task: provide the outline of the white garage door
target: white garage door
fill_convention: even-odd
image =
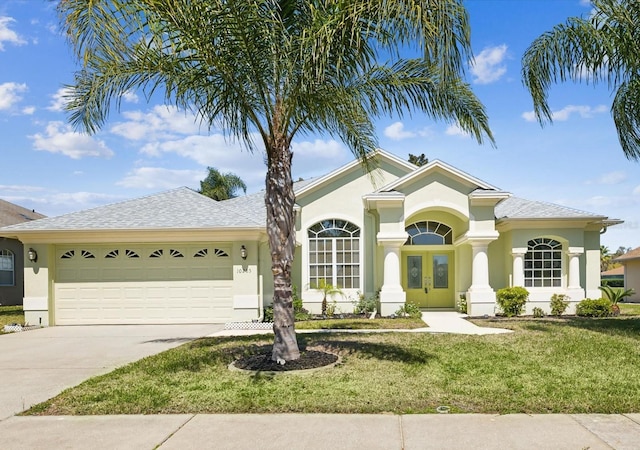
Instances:
[[[68,246],[56,248],[55,301],[55,323],[59,325],[88,324],[160,324],[183,323],[219,323],[231,320],[233,306],[232,293],[232,268],[230,245],[155,245]]]

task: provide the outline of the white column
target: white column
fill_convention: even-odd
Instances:
[[[406,298],[406,294],[402,288],[401,283],[401,246],[406,242],[407,234],[405,233],[394,235],[386,235],[379,233],[377,237],[378,243],[383,246],[384,252],[383,271],[383,283],[380,293],[380,314],[384,316],[390,315],[396,312],[400,306],[404,305]]]
[[[473,255],[472,258],[472,284],[469,290],[482,290],[491,289],[489,282],[489,268],[487,251],[488,249],[488,244],[484,242],[471,242]]]
[[[580,256],[584,253],[584,249],[582,248],[569,247],[567,254],[569,258],[568,284],[567,289],[582,289],[580,285]]]
[[[527,251],[527,248],[513,248],[512,251],[513,260],[512,277],[512,286],[517,286],[524,287],[524,257]]]

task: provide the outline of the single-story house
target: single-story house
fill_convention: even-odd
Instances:
[[[624,268],[624,285],[625,289],[634,289],[635,293],[631,296],[626,298],[625,301],[636,302],[640,302],[640,246],[614,259],[614,261],[622,264]]]
[[[380,149],[377,153],[377,169],[368,175],[356,160],[323,176],[295,183],[296,248],[292,279],[306,307],[314,313],[321,310],[321,293],[314,288],[321,280],[341,288],[345,296],[336,298],[338,311],[350,312],[359,295],[379,296],[381,315],[392,315],[408,300],[424,308],[452,310],[461,296],[466,298],[470,315],[494,315],[497,311],[495,290],[510,286],[524,286],[530,291],[529,314],[536,305],[548,311],[551,294],[568,294],[572,309],[583,297],[600,297],[600,235],[607,226],[620,222],[600,215],[543,202],[521,199],[437,159],[420,168]],[[29,322],[55,325],[223,322],[259,319],[263,307],[270,302],[273,289],[263,192],[218,202],[183,187],[154,195],[0,229],[0,235],[16,239],[37,252],[37,261],[26,261],[24,305]]]
[[[19,240],[0,236],[0,305],[21,305],[23,301],[24,291],[23,275],[24,271],[23,269],[24,253],[22,244]],[[23,223],[46,217],[36,212],[4,200],[0,199],[0,227]]]

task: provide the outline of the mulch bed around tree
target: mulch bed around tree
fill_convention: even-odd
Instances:
[[[241,358],[235,361],[232,365],[237,369],[251,371],[278,372],[284,372],[305,370],[321,368],[336,363],[338,359],[337,355],[326,352],[314,350],[300,350],[300,359],[286,362],[283,366],[271,360],[271,352],[254,355]]]

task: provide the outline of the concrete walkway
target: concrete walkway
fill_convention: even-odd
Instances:
[[[13,417],[0,423],[1,447],[15,450],[26,449],[122,449],[149,450],[157,448],[164,450],[213,449],[307,450],[326,449],[408,450],[419,449],[456,449],[491,450],[546,449],[563,450],[597,449],[636,450],[640,447],[640,414],[614,415],[477,415],[436,414],[432,415],[376,415],[262,414],[256,415],[236,414],[238,415],[74,416]]]

